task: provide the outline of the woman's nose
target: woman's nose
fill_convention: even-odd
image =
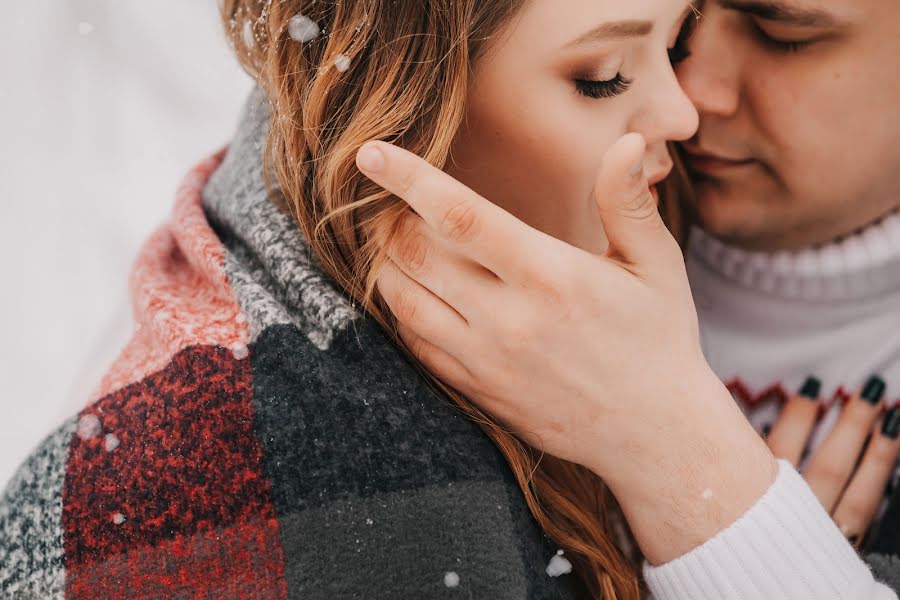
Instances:
[[[647,108],[644,112],[643,126],[637,128],[647,139],[648,144],[652,144],[670,141],[678,141],[690,139],[697,131],[699,124],[699,117],[696,109],[678,82],[671,68],[667,68],[664,74],[653,87]]]

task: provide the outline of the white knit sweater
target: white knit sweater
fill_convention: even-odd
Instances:
[[[704,352],[716,373],[727,382],[753,425],[760,431],[775,421],[784,398],[796,391],[809,374],[821,379],[826,415],[814,431],[809,450],[814,451],[831,429],[843,405],[838,400],[859,389],[871,375],[878,374],[888,383],[888,404],[900,394],[900,214],[894,214],[860,233],[820,248],[772,254],[748,252],[726,245],[695,229],[688,254],[688,269],[699,315]],[[655,600],[720,599],[763,600],[804,598],[860,600],[896,599],[896,593],[876,581],[796,470],[788,462],[779,461],[779,476],[762,498],[739,520],[690,553],[655,568],[645,563],[644,574]]]

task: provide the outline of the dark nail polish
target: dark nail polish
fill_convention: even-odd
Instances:
[[[878,404],[882,398],[886,389],[886,384],[883,379],[877,376],[874,376],[869,379],[864,388],[862,394],[862,398],[873,405]]]
[[[821,381],[815,377],[809,376],[802,386],[799,393],[802,396],[812,399],[817,400],[820,394],[821,388]]]
[[[857,534],[853,534],[847,538],[850,543],[855,546],[859,540],[859,535]]]
[[[897,439],[900,434],[900,411],[896,406],[886,413],[883,420],[882,429],[882,434],[892,439]]]

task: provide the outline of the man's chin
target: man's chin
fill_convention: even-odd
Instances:
[[[700,188],[692,203],[689,216],[696,225],[712,236],[730,245],[750,250],[766,251],[778,245],[778,241],[781,236],[779,232],[774,230],[773,225],[779,221],[776,215],[764,214],[758,202],[744,196],[732,196],[725,194],[720,190],[705,190]]]

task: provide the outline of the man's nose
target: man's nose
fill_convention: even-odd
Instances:
[[[729,43],[725,27],[713,9],[701,21],[696,31],[689,42],[690,56],[678,66],[676,73],[683,89],[701,115],[707,114],[725,117],[733,116],[738,110],[740,103],[740,79],[739,50],[734,42]]]

